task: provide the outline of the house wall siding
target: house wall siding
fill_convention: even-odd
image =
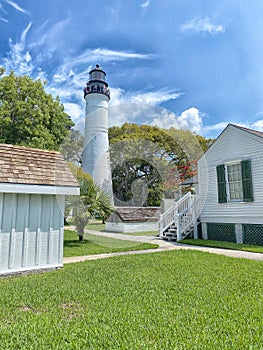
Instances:
[[[204,155],[200,159],[198,163],[201,222],[232,223],[263,224],[263,159],[262,155],[263,145],[263,140],[256,136],[241,130],[230,125]],[[254,202],[236,202],[218,203],[218,194],[217,183],[216,166],[227,162],[245,159],[250,159],[251,163],[254,198]]]
[[[8,273],[16,271],[20,271],[43,268],[49,268],[62,266],[63,248],[64,204],[64,195],[25,194],[7,193],[0,193],[0,273]]]

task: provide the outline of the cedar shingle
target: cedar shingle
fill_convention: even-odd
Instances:
[[[65,186],[69,186],[78,187],[79,185],[77,181],[71,172],[60,153],[55,151],[50,151],[24,147],[22,146],[15,146],[7,144],[0,144],[0,182],[3,183],[32,184],[38,185]]]
[[[116,214],[118,215],[122,222],[131,222],[158,221],[159,219],[160,211],[160,207],[117,207],[115,211]]]

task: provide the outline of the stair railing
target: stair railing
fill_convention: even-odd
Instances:
[[[176,217],[177,214],[181,212],[187,208],[187,204],[191,195],[190,191],[186,194],[182,197],[182,198],[175,202],[174,202],[172,206],[162,214],[160,216],[159,220],[157,224],[158,226],[159,236],[163,238],[163,233],[170,227],[174,224]]]
[[[164,237],[164,232],[166,231],[174,225],[177,229],[177,241],[182,239],[184,234],[196,223],[197,217],[197,196],[193,195],[189,192],[184,195],[181,199],[174,203],[167,211],[160,215],[160,220],[159,218],[158,225],[159,237]]]
[[[198,200],[197,196],[191,195],[191,197],[188,201],[188,205],[186,209],[178,214],[178,218],[177,220],[178,224],[177,229],[177,241],[178,241],[186,237],[187,233],[188,230],[192,229],[194,225],[196,225],[198,213]]]

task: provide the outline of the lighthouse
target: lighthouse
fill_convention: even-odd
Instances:
[[[113,203],[113,197],[111,171],[110,167],[109,150],[108,127],[108,105],[110,98],[110,91],[108,87],[108,84],[105,79],[106,74],[98,64],[89,73],[89,79],[84,90],[84,98],[86,102],[85,124],[84,139],[84,146],[82,158],[82,165],[83,171],[91,175],[95,183],[101,187],[111,198]]]

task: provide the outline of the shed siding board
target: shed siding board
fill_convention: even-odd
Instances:
[[[256,223],[263,224],[263,174],[262,170],[263,164],[262,152],[263,146],[263,140],[256,136],[243,131],[232,126],[229,126],[206,153],[201,158],[198,165],[200,189],[200,202],[202,211],[201,216],[201,221],[206,222],[216,222],[221,223],[225,222],[234,223]],[[251,159],[252,178],[254,193],[254,202],[236,202],[218,203],[217,188],[217,181],[216,166],[224,163],[238,160],[240,161],[246,159]]]
[[[59,218],[59,222],[58,235],[59,238],[57,242],[58,244],[58,261],[60,261],[62,265],[63,255],[63,250],[64,232],[64,215],[59,215],[58,218]],[[65,205],[65,197],[64,195],[62,196],[58,196],[56,197],[58,206],[57,210],[60,210],[60,213],[64,213]]]
[[[54,196],[55,195],[15,194],[0,194],[0,210],[2,207],[2,215],[0,214],[0,273],[6,273],[14,271],[21,271],[30,269],[60,266],[62,266],[63,248],[64,202],[64,195]]]

